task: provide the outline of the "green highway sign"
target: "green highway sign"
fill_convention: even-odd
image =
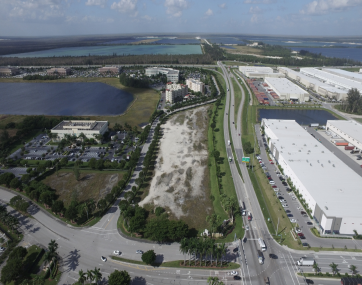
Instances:
[[[250,157],[242,157],[242,162],[245,163],[250,163]]]

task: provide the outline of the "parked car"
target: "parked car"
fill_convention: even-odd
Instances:
[[[277,188],[277,186],[275,185],[273,185],[272,188]]]
[[[304,236],[304,234],[300,232],[301,233],[297,233],[298,236]]]
[[[118,250],[114,250],[113,254],[114,253],[116,255],[120,255],[120,251]]]
[[[143,254],[143,251],[142,250],[138,250],[137,249],[136,254]]]
[[[286,204],[282,204],[283,209],[284,208],[287,208],[289,206]]]
[[[101,260],[104,262],[108,261],[107,260],[107,258],[103,256],[101,256]]]
[[[299,228],[297,227],[294,229],[296,233],[300,233],[303,231]]]
[[[292,223],[296,223],[297,222],[294,218],[290,218],[290,222]]]

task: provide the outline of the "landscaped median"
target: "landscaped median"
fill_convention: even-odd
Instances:
[[[218,261],[218,265],[216,265],[216,261],[213,261],[212,265],[211,266],[211,261],[206,261],[206,266],[202,266],[205,265],[205,261],[201,261],[202,265],[201,266],[199,265],[200,261],[196,261],[196,265],[194,260],[187,260],[186,258],[186,262],[185,260],[179,260],[159,263],[155,263],[151,266],[156,267],[164,267],[181,268],[198,269],[202,269],[225,270],[231,270],[240,268],[240,265],[236,263],[232,262],[224,262]],[[137,265],[150,266],[145,263],[141,261],[132,260],[120,257],[115,256],[111,256],[111,259],[114,260],[126,263],[137,264]]]

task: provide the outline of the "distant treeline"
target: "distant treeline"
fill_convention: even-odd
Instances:
[[[71,66],[82,65],[96,65],[119,64],[151,64],[149,65],[158,64],[213,64],[213,57],[209,54],[193,54],[189,55],[134,55],[114,56],[116,55],[108,56],[91,56],[73,57],[69,56],[61,57],[26,58],[6,57],[0,57],[0,66],[5,66],[9,65],[14,66],[56,66],[67,65]]]
[[[53,76],[47,75],[43,76],[38,74],[34,75],[28,75],[23,77],[23,80],[54,80],[62,78],[63,77],[57,76]]]

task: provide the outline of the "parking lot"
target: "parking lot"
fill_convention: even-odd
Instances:
[[[283,177],[277,168],[274,161],[269,159],[267,155],[268,150],[267,143],[265,139],[261,134],[258,127],[256,127],[257,137],[261,152],[257,157],[259,162],[263,169],[265,174],[268,178],[270,186],[274,191],[277,197],[287,216],[290,220],[295,228],[297,223],[301,231],[295,232],[294,237],[301,239],[303,246],[308,246],[308,239],[312,234],[309,229],[310,228],[314,227],[313,220],[310,219],[305,210],[294,193],[290,188],[286,181],[285,177]],[[298,234],[302,234],[299,237]]]
[[[138,140],[137,138],[129,138],[127,145],[124,141],[127,141],[127,132],[119,132],[112,135],[113,139],[115,139],[110,147],[104,146],[86,146],[83,151],[81,146],[71,147],[65,147],[63,151],[57,150],[57,145],[49,145],[50,140],[46,134],[41,134],[34,138],[24,146],[25,150],[19,149],[10,155],[9,158],[27,160],[48,160],[52,161],[56,159],[61,159],[65,157],[70,161],[74,161],[79,160],[83,162],[89,162],[89,160],[93,158],[97,159],[109,160],[112,162],[119,162],[122,160],[126,159],[126,154],[134,150],[135,150]],[[3,172],[12,172],[18,177],[26,173],[26,167],[13,167],[15,168],[4,169],[0,170]]]

